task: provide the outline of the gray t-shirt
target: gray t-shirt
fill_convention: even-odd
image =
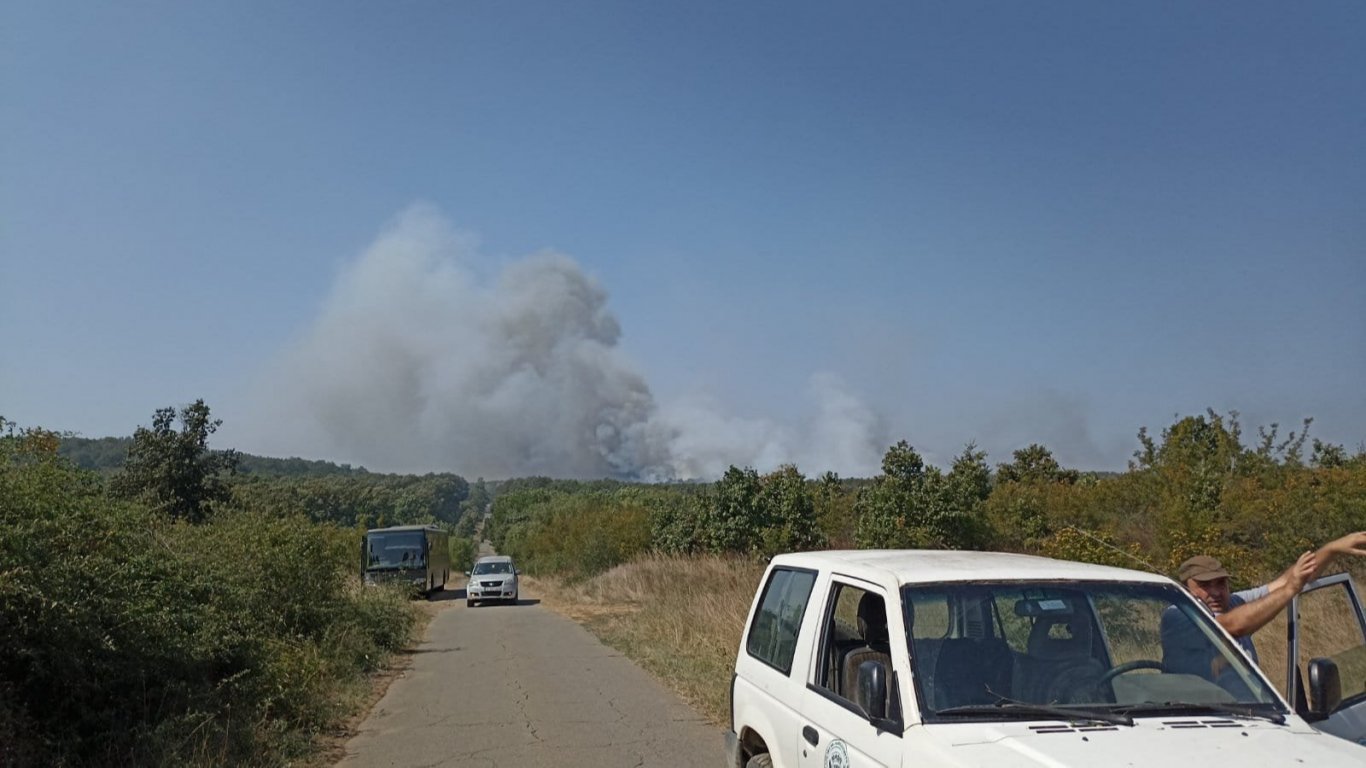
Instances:
[[[1193,674],[1212,680],[1211,662],[1217,653],[1211,641],[1175,606],[1170,606],[1164,612],[1161,619],[1161,639],[1163,650],[1163,664],[1166,672]],[[1264,585],[1258,587],[1233,593],[1229,601],[1229,610],[1264,597],[1271,591]],[[1255,664],[1259,664],[1259,658],[1251,636],[1234,638]],[[1205,607],[1203,603],[1196,601],[1201,607]]]

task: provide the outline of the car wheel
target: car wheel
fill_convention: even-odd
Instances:
[[[474,606],[476,601],[472,599],[467,599],[467,607],[472,607]]]
[[[746,768],[774,768],[770,753],[762,753],[752,756],[746,764]]]

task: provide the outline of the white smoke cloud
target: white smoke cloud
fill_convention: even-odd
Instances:
[[[618,348],[620,325],[607,307],[607,294],[569,256],[545,251],[512,263],[493,281],[478,279],[478,247],[429,206],[415,206],[399,216],[357,261],[343,270],[316,321],[267,374],[245,428],[251,449],[274,454],[332,458],[386,471],[445,471],[495,478],[540,474],[560,477],[713,478],[733,464],[768,470],[790,461],[811,474],[831,469],[846,475],[875,471],[884,445],[880,419],[830,374],[814,376],[810,389],[815,416],[801,428],[724,415],[719,405],[702,396],[658,406],[647,383]]]
[[[749,419],[726,415],[719,404],[703,396],[662,406],[657,420],[673,435],[670,445],[671,467],[677,476],[712,478],[720,475],[732,464],[769,470],[787,462],[795,464],[810,476],[830,470],[844,476],[870,476],[879,467],[885,444],[885,429],[880,418],[860,400],[846,390],[842,381],[831,373],[818,373],[812,377],[806,396],[815,408],[811,422],[794,427],[763,419]]]

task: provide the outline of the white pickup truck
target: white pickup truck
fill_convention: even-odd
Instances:
[[[1320,580],[1299,600],[1341,594],[1345,621],[1322,658],[1301,659],[1296,622],[1290,624],[1291,691],[1298,708],[1286,702],[1228,634],[1176,582],[1138,571],[1011,554],[944,551],[844,551],[781,555],[771,562],[756,595],[738,654],[731,690],[731,729],[725,736],[729,768],[845,768],[849,766],[982,767],[1187,766],[1366,766],[1366,747],[1351,743],[1366,736],[1366,626],[1359,601],[1346,576]]]

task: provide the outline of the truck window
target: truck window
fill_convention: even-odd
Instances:
[[[1301,680],[1307,680],[1307,663],[1313,658],[1327,658],[1333,660],[1339,669],[1343,702],[1366,701],[1366,642],[1352,595],[1342,583],[1303,594],[1298,598],[1302,627],[1299,637],[1299,652],[1297,661]]]
[[[816,576],[815,572],[801,569],[773,568],[765,588],[748,634],[747,649],[748,654],[783,673],[790,674],[797,639]]]
[[[882,661],[890,674],[891,664],[886,599],[881,595],[850,584],[834,582],[831,588],[829,610],[822,632],[820,662],[814,683],[819,687],[853,705],[857,700],[857,672],[859,665],[865,661]]]

